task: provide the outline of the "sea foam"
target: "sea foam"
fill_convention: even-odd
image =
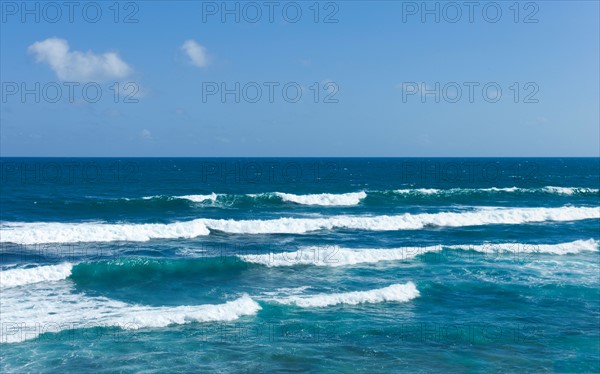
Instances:
[[[304,308],[309,308],[333,306],[338,304],[355,305],[366,303],[397,302],[406,302],[415,298],[420,295],[414,283],[409,282],[405,284],[394,284],[384,288],[370,290],[340,293],[309,295],[297,295],[281,298],[274,299],[275,302],[282,304],[293,305]]]
[[[461,188],[439,189],[426,188],[406,189],[398,189],[393,191],[394,193],[404,195],[438,195],[442,196],[463,195],[489,193],[517,193],[530,194],[541,193],[563,195],[574,195],[579,194],[583,195],[598,194],[600,190],[595,188],[575,187],[563,187],[547,186],[539,188],[522,188],[514,186],[512,187],[501,187],[479,188]]]
[[[203,220],[209,229],[230,233],[243,234],[299,234],[321,230],[346,229],[378,231],[411,230],[423,229],[428,226],[443,227],[452,227],[473,226],[495,224],[519,224],[552,221],[570,221],[587,219],[600,218],[600,207],[573,207],[568,206],[557,208],[481,208],[465,212],[451,212],[408,214],[390,216],[386,215],[378,216],[335,216],[320,218],[283,218],[268,220]]]
[[[49,289],[36,285],[39,289],[33,289],[28,292],[18,289],[6,289],[3,294],[3,321],[6,321],[0,334],[0,343],[14,343],[37,338],[41,334],[66,330],[87,329],[97,327],[117,327],[123,330],[133,330],[147,328],[158,328],[173,325],[201,322],[233,321],[243,316],[255,315],[262,307],[248,295],[220,304],[213,304],[174,306],[150,306],[130,304],[104,297],[87,296],[77,292],[70,286],[53,286]]]
[[[340,194],[323,193],[319,194],[300,195],[278,192],[274,193],[284,201],[292,202],[297,204],[306,205],[331,206],[349,206],[358,205],[362,199],[366,198],[367,194],[363,191],[359,192]]]
[[[458,250],[471,250],[484,253],[510,252],[515,253],[540,253],[562,255],[579,253],[588,251],[592,252],[597,251],[599,242],[592,239],[554,244],[503,243],[493,244],[495,243],[476,244],[450,245],[416,246],[410,246],[395,248],[345,248],[334,246],[313,246],[303,247],[296,251],[288,252],[242,255],[237,256],[244,261],[269,267],[279,267],[305,265],[324,266],[330,267],[349,266],[361,264],[369,264],[386,261],[405,261],[430,252],[441,252],[444,248]]]
[[[1,242],[9,242],[26,245],[46,243],[106,242],[119,241],[141,242],[153,239],[186,238],[192,238],[210,233],[206,226],[199,220],[179,222],[167,224],[130,224],[126,223],[120,224],[96,223],[47,223],[43,222],[23,223],[4,223],[0,229]]]
[[[523,224],[527,223],[571,221],[600,218],[600,207],[577,207],[565,206],[556,208],[481,208],[463,212],[449,212],[372,216],[348,216],[344,215],[319,218],[281,218],[266,220],[201,219],[165,224],[119,224],[97,223],[46,223],[42,222],[26,223],[3,223],[0,228],[0,241],[21,244],[126,241],[145,241],[157,239],[192,238],[209,234],[211,230],[237,234],[301,234],[315,231],[341,229],[380,231],[409,230],[416,230],[428,227],[456,227],[498,224]]]
[[[69,263],[63,263],[65,264],[42,266],[30,268],[11,269],[0,271],[0,287],[4,288],[15,287],[34,283],[54,281],[62,280],[68,278],[71,274],[73,265]]]
[[[211,193],[210,195],[191,195],[175,196],[175,198],[179,199],[183,199],[198,203],[206,201],[210,201],[215,202],[220,195],[219,195],[215,193]]]
[[[442,250],[441,246],[414,247],[369,249],[341,248],[334,246],[312,246],[300,248],[298,251],[250,255],[240,255],[237,256],[246,262],[263,265],[270,267],[278,267],[303,265],[327,266],[331,267],[348,266],[362,264],[376,263],[382,261],[397,261],[410,259],[427,252],[433,252]]]
[[[593,252],[598,250],[599,241],[592,239],[586,240],[579,240],[571,242],[555,244],[535,244],[513,243],[499,243],[501,244],[488,243],[480,245],[455,245],[447,246],[447,248],[454,249],[470,250],[487,253],[496,252],[529,253],[540,253],[562,255],[571,254],[575,254],[583,252]]]

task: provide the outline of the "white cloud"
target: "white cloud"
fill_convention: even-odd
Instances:
[[[208,66],[209,62],[208,56],[206,48],[199,44],[193,40],[186,40],[181,47],[181,48],[189,59],[192,64],[198,67],[204,67]]]
[[[36,42],[28,47],[28,52],[34,55],[37,63],[47,63],[56,74],[59,79],[67,81],[102,81],[122,78],[128,75],[132,72],[132,68],[119,57],[116,53],[112,52],[101,54],[95,54],[91,51],[86,52],[74,51],[70,51],[69,45],[66,40],[58,38],[49,38],[45,40]]]
[[[140,138],[143,140],[152,140],[153,138],[152,134],[151,133],[148,129],[143,129],[140,134]]]

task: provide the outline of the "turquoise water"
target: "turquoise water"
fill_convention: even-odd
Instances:
[[[1,160],[1,359],[2,372],[54,372],[77,371],[110,372],[164,371],[253,372],[278,371],[337,372],[600,372],[600,274],[598,245],[600,238],[599,159],[28,159],[6,158]]]

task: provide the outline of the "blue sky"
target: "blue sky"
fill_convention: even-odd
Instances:
[[[77,2],[70,21],[69,9],[57,2],[62,14],[46,3],[29,3],[25,10],[21,2],[2,2],[0,49],[2,93],[0,154],[4,156],[596,156],[600,155],[599,7],[597,1],[572,1],[504,2],[474,2],[471,16],[464,2],[428,2],[429,15],[419,2],[364,1],[318,2],[319,14],[313,2],[273,2],[273,20],[264,2],[229,2],[224,22],[222,2],[176,1],[119,2],[118,15],[112,2]],[[239,103],[233,93],[221,96],[222,88],[234,91],[239,82]],[[253,23],[257,6],[263,14]]]

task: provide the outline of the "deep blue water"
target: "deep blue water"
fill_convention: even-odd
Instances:
[[[1,163],[0,230],[1,372],[135,372],[139,371],[224,372],[302,371],[315,372],[600,372],[600,271],[598,245],[600,238],[600,159],[577,159],[417,159],[203,159],[199,158],[113,159],[68,159],[2,158]]]

